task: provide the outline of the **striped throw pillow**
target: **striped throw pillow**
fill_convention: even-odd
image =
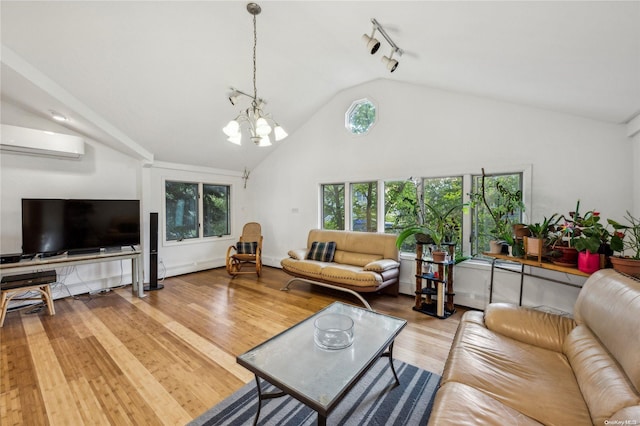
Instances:
[[[312,260],[322,261],[327,262],[332,262],[335,254],[336,248],[336,242],[317,242],[313,241],[311,247],[306,258]]]
[[[256,254],[257,250],[257,247],[258,243],[256,242],[237,242],[236,247],[238,255],[239,254]]]

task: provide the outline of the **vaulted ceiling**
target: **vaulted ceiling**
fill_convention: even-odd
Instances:
[[[258,17],[257,79],[258,95],[267,101],[266,108],[292,136],[278,144],[295,142],[295,131],[337,92],[373,80],[382,78],[534,106],[615,123],[624,123],[640,112],[640,1],[541,2],[321,1],[262,1],[262,12]],[[70,117],[67,128],[144,160],[158,160],[236,170],[254,166],[277,147],[259,148],[246,141],[241,147],[228,143],[221,129],[244,105],[232,106],[227,99],[231,86],[252,93],[252,18],[242,1],[115,1],[45,2],[5,1],[0,2],[2,54],[2,123],[42,128],[52,109]],[[388,73],[379,59],[390,50],[385,41],[375,57],[367,53],[361,35],[372,31],[371,18],[376,18],[405,52],[395,73]]]

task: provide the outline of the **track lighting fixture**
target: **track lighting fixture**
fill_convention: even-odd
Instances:
[[[372,55],[376,53],[378,50],[380,46],[380,42],[376,39],[374,37],[376,29],[374,28],[373,32],[372,32],[371,36],[366,35],[368,34],[363,34],[362,38],[365,42],[368,50]]]
[[[371,21],[373,25],[373,30],[371,36],[363,34],[362,38],[365,42],[367,46],[367,50],[372,54],[375,54],[378,50],[380,46],[380,42],[374,38],[375,32],[378,31],[392,48],[391,52],[389,56],[384,56],[380,58],[390,72],[394,72],[398,66],[398,61],[393,58],[394,53],[401,57],[404,51],[398,47],[374,17]]]
[[[385,65],[390,72],[394,72],[396,69],[398,65],[398,61],[393,59],[392,60],[394,51],[393,49],[389,57],[385,56],[382,56],[381,60]]]

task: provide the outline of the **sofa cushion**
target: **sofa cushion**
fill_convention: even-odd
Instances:
[[[537,310],[520,307],[506,303],[492,303],[485,310],[486,327],[505,336],[533,345],[558,352],[562,352],[564,342],[566,337],[576,325],[575,321],[571,318]]]
[[[441,387],[436,394],[434,405],[444,409],[432,411],[429,421],[429,426],[438,425],[473,426],[481,425],[486,426],[503,426],[507,424],[511,426],[521,425],[526,426],[538,426],[542,424],[505,405],[488,395],[476,389],[464,384],[455,382],[449,382]]]
[[[322,261],[323,262],[333,262],[334,256],[336,249],[336,243],[332,241],[328,242],[322,242],[314,241],[311,246],[306,258],[310,260]]]
[[[316,261],[306,260],[297,260],[290,258],[285,258],[281,260],[281,264],[285,271],[289,271],[294,274],[304,276],[310,279],[320,279],[322,275],[322,270],[328,263]]]
[[[564,354],[520,342],[492,331],[474,321],[461,321],[448,358],[443,375],[442,383],[454,382],[463,383],[491,397],[501,403],[541,423],[551,425],[576,425],[591,424],[591,418],[570,365]]]
[[[325,280],[357,287],[359,286],[366,287],[378,285],[382,283],[382,278],[378,273],[363,271],[361,267],[349,265],[337,264],[333,263],[327,265],[322,271],[322,278]]]
[[[584,325],[580,325],[573,330],[565,342],[565,351],[570,362],[583,396],[589,408],[594,424],[603,424],[623,408],[640,404],[640,397],[635,391],[620,366],[611,356],[589,329]],[[638,359],[640,363],[640,355],[636,354]]]
[[[366,265],[371,262],[382,259],[382,255],[374,255],[363,253],[359,253],[342,250],[338,247],[335,254],[334,261],[338,263],[352,265],[360,266],[361,267]]]
[[[389,259],[380,259],[382,260],[377,260],[369,263],[364,266],[363,270],[367,271],[382,272],[390,270],[399,268],[400,264],[399,262]]]
[[[636,390],[640,394],[640,340],[639,336],[640,308],[640,282],[619,273],[611,269],[605,269],[594,273],[585,283],[579,294],[574,310],[574,315],[577,323],[587,325],[592,332],[622,367]]]

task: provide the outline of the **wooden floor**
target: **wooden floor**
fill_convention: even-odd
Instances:
[[[140,299],[132,295],[130,286],[98,296],[55,300],[56,316],[49,316],[46,311],[29,314],[27,310],[10,312],[0,333],[1,357],[0,380],[0,425],[79,425],[83,424],[144,425],[184,425],[253,379],[253,375],[235,363],[236,356],[300,321],[336,300],[359,304],[356,299],[345,293],[334,292],[301,283],[295,284],[290,292],[278,291],[289,277],[277,268],[264,268],[262,278],[247,274],[231,279],[223,268],[165,279],[163,290],[146,293],[147,297]],[[396,340],[394,357],[440,375],[460,317],[460,312],[443,321],[412,311],[413,299],[408,296],[368,295],[367,299],[375,310],[407,319],[408,324]]]

